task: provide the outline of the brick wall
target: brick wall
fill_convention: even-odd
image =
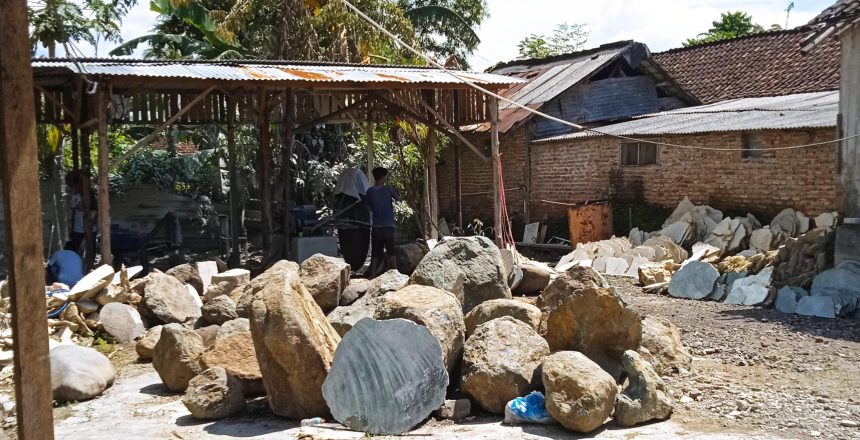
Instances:
[[[466,224],[477,218],[483,220],[486,226],[493,226],[492,164],[481,160],[469,147],[462,145],[460,149],[463,219]],[[503,169],[503,177],[506,190],[508,211],[514,225],[514,232],[521,231],[523,223],[525,190],[517,189],[526,185],[527,159],[527,128],[523,127],[513,131],[508,135],[500,138],[500,150]],[[457,221],[456,181],[456,165],[454,147],[450,146],[441,156],[437,171],[440,201],[440,213],[451,225]],[[485,148],[489,152],[489,133],[466,135],[472,143],[479,148]]]
[[[619,165],[620,140],[602,137],[533,144],[531,148],[531,221],[557,221],[566,215],[566,207],[540,202],[546,200],[568,203],[617,196],[635,196],[647,203],[672,208],[686,195],[696,204],[707,204],[730,213],[752,212],[765,222],[785,207],[793,207],[811,215],[840,209],[842,195],[838,184],[836,146],[831,144],[805,149],[766,151],[771,148],[825,141],[835,138],[835,128],[802,130],[769,130],[757,132],[761,139],[762,157],[755,159],[742,159],[739,151],[720,152],[659,147],[657,165],[636,167]],[[678,135],[649,138],[669,143],[717,148],[739,148],[743,145],[740,131],[694,135]]]

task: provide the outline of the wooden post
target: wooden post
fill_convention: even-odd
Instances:
[[[500,177],[499,170],[500,162],[499,143],[498,120],[498,99],[494,97],[490,96],[487,102],[489,109],[491,123],[490,138],[491,144],[492,182],[494,223],[494,227],[496,235],[496,242],[499,247],[503,246],[502,231],[501,199],[499,191],[500,185]]]
[[[238,170],[235,131],[235,122],[237,107],[236,96],[227,94],[227,110],[228,128],[227,132],[228,158],[228,167],[230,187],[230,213],[231,235],[231,253],[228,259],[228,264],[231,268],[238,267],[241,261],[240,254],[240,246],[239,239],[241,235],[241,216],[240,197],[238,185]]]
[[[108,116],[106,111],[107,101],[105,91],[105,85],[100,85],[96,100],[98,119],[98,201],[98,221],[101,240],[100,244],[101,264],[113,265],[111,246],[111,224],[109,190],[109,176],[110,164],[109,147],[107,137]]]
[[[80,133],[78,129],[77,123],[72,123],[70,127],[71,129],[71,145],[72,165],[72,169],[76,171],[80,169],[80,156],[79,152],[80,148]]]
[[[436,162],[436,155],[438,139],[438,132],[432,127],[428,127],[427,142],[427,156],[425,159],[425,166],[427,167],[428,189],[428,203],[429,229],[431,238],[438,240],[439,236],[438,224],[439,218],[438,195],[438,186]],[[423,94],[424,101],[429,104],[430,109],[435,110],[436,102],[436,94],[435,90],[424,90]],[[437,122],[434,114],[428,114],[427,117],[432,121]]]
[[[366,131],[367,143],[367,175],[368,179],[373,179],[372,175],[372,171],[375,166],[374,130],[373,107],[372,103],[368,103],[367,118],[367,127]]]
[[[282,173],[283,185],[282,212],[282,232],[284,236],[284,258],[289,259],[291,254],[293,229],[293,222],[289,210],[289,204],[292,193],[292,180],[293,178],[291,164],[292,164],[293,144],[295,132],[296,110],[296,99],[294,89],[287,89],[284,103],[284,111],[282,159],[283,169]]]
[[[85,264],[87,272],[93,269],[95,256],[95,236],[93,232],[92,209],[91,179],[92,165],[90,150],[90,130],[88,129],[83,131],[82,135],[81,150],[81,166],[82,174],[80,191],[81,195],[84,212],[85,244]]]
[[[0,116],[0,169],[2,169],[5,223],[5,236],[7,244],[9,285],[14,346],[14,378],[17,409],[18,439],[53,439],[51,379],[44,291],[43,241],[41,214],[38,192],[39,187],[35,113],[26,2],[22,0],[9,0],[0,5]]]
[[[271,193],[272,157],[269,127],[269,114],[267,96],[267,90],[260,88],[257,95],[258,112],[257,112],[259,136],[259,149],[261,165],[261,176],[260,181],[261,185],[263,228],[263,243],[264,259],[268,258],[271,254],[272,232],[272,197]]]
[[[465,229],[465,225],[463,223],[462,196],[461,166],[461,144],[459,141],[455,141],[454,151],[455,157],[455,179],[456,203],[458,219],[458,224],[461,229]]]

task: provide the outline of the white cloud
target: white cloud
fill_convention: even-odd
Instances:
[[[786,15],[784,11],[790,0],[712,0],[690,1],[666,0],[607,0],[587,2],[564,0],[532,0],[525,2],[510,0],[489,0],[491,17],[482,25],[478,32],[482,42],[471,61],[473,69],[482,70],[497,62],[514,59],[517,55],[516,45],[526,35],[550,33],[558,23],[585,23],[590,32],[586,48],[620,40],[631,39],[647,44],[652,51],[661,51],[680,46],[683,41],[707,30],[723,11],[740,10],[751,15],[755,22],[767,27],[774,23],[785,27]],[[795,1],[795,7],[790,16],[789,26],[794,27],[804,24],[833,2],[832,0]]]

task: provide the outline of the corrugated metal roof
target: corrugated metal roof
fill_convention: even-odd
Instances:
[[[445,71],[439,69],[398,66],[349,65],[345,64],[315,64],[259,61],[251,62],[195,62],[171,61],[155,62],[144,60],[117,59],[119,60],[84,60],[79,63],[87,74],[120,77],[176,78],[235,81],[287,81],[381,83],[403,83],[462,84],[462,81]],[[59,69],[77,73],[80,68],[70,60],[36,60],[32,63],[34,74],[54,74]],[[458,75],[478,84],[487,85],[508,85],[523,82],[519,79],[502,75],[482,73],[458,72]]]
[[[724,101],[712,104],[663,112],[637,117],[630,121],[595,128],[603,133],[626,136],[648,135],[685,134],[752,130],[816,128],[835,127],[839,108],[839,92],[834,91],[759,98],[747,98]],[[539,140],[534,142],[547,142],[601,136],[590,132],[578,132],[571,134]]]

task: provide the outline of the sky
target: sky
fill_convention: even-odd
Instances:
[[[741,10],[750,14],[755,22],[767,28],[772,24],[786,25],[786,8],[792,0],[595,0],[589,1],[567,0],[488,0],[490,16],[477,30],[482,42],[470,60],[473,70],[482,70],[498,62],[515,59],[517,55],[517,43],[529,34],[548,34],[560,23],[584,23],[590,32],[586,48],[594,47],[610,42],[632,39],[647,44],[653,53],[681,46],[683,41],[707,30],[713,21],[718,19],[721,12]],[[140,0],[138,4],[124,20],[122,28],[124,40],[146,34],[152,27],[157,15],[149,10],[149,0]],[[795,27],[806,23],[824,9],[832,4],[835,0],[795,0],[795,6],[789,17],[789,27]],[[105,56],[114,45],[102,43],[97,54],[93,47],[81,44],[79,48],[87,56]]]

